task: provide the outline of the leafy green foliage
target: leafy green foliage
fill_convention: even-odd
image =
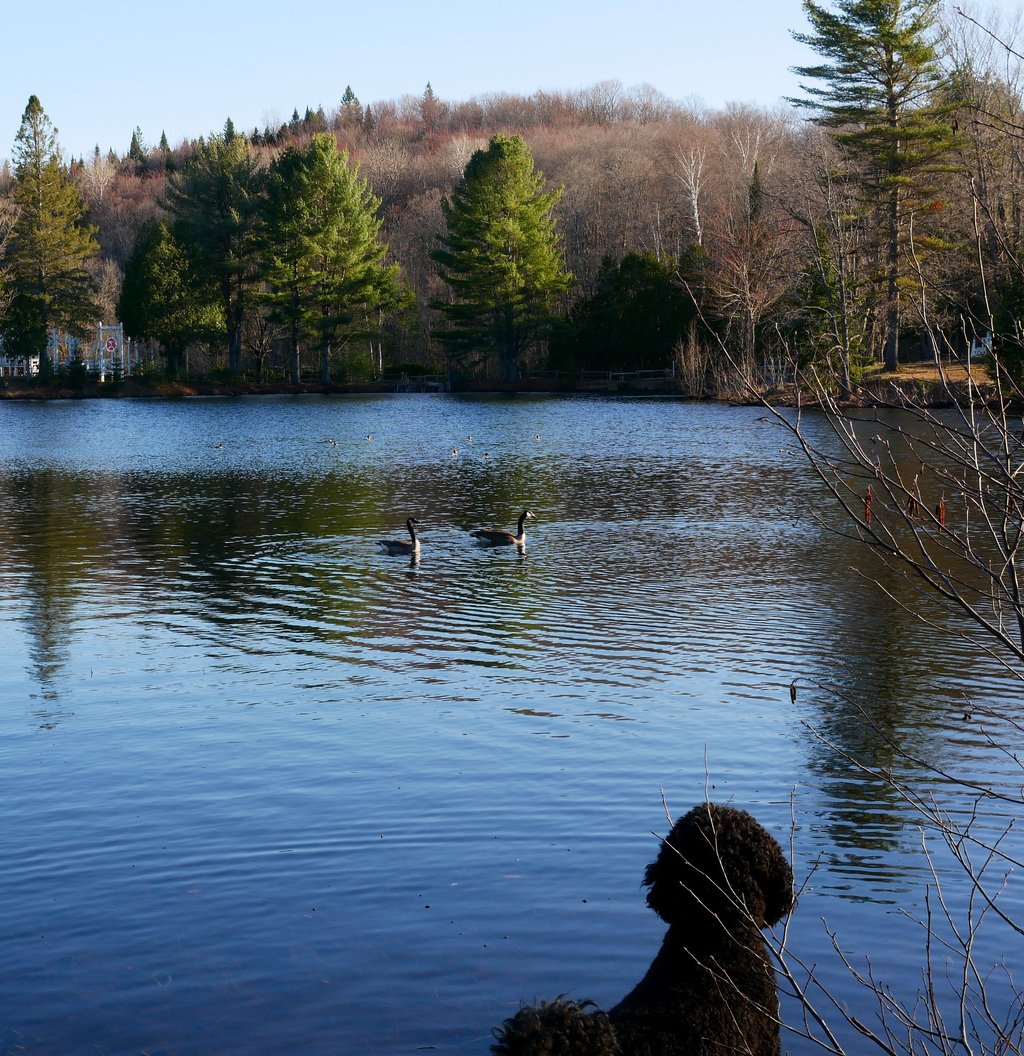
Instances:
[[[518,373],[517,360],[528,346],[545,338],[551,324],[554,299],[569,288],[573,278],[565,268],[552,211],[563,190],[543,191],[544,175],[535,169],[532,156],[521,136],[495,135],[486,149],[474,153],[450,199],[441,202],[447,232],[440,237],[442,248],[432,253],[441,278],[450,287],[451,299],[434,303],[447,318],[450,328],[436,334],[458,356],[467,358],[496,353],[503,377],[514,379]]]
[[[939,76],[935,48],[927,35],[933,30],[939,7],[937,0],[837,0],[835,12],[809,0],[804,0],[803,6],[814,32],[792,34],[796,40],[811,47],[829,61],[812,66],[797,67],[794,72],[821,84],[801,84],[802,89],[811,99],[792,99],[796,105],[818,111],[816,120],[837,129],[849,128],[854,140],[883,138],[892,108],[910,112],[926,104]],[[865,116],[875,116],[875,122],[865,123]]]
[[[826,83],[800,85],[810,98],[793,100],[797,105],[815,111],[815,121],[829,129],[835,140],[870,163],[872,175],[883,191],[903,190],[905,204],[911,204],[910,197],[930,198],[931,182],[921,177],[932,174],[947,155],[954,138],[948,119],[950,107],[935,102],[936,90],[943,80],[932,36],[940,4],[935,0],[840,0],[836,14],[808,0],[803,5],[816,32],[793,36],[834,61],[816,66],[796,68],[798,75]]]
[[[851,384],[860,380],[871,361],[862,324],[869,315],[869,308],[864,302],[865,292],[844,273],[828,224],[820,223],[812,230],[815,252],[812,266],[807,268],[792,295],[791,323],[788,337],[797,356],[800,369],[809,371],[813,368],[822,378],[834,378],[841,398],[849,398]]]
[[[46,359],[48,332],[54,328],[82,337],[96,320],[93,284],[85,264],[97,251],[95,230],[84,222],[85,206],[62,161],[56,133],[35,94],[28,101],[15,142],[13,198],[19,213],[11,232],[6,262],[10,269],[12,301],[4,330],[5,346],[13,355],[42,355],[44,373],[50,369]]]
[[[341,100],[338,116],[338,123],[345,128],[352,128],[361,126],[363,121],[363,109],[351,86],[347,85]]]
[[[170,176],[167,187],[167,203],[176,221],[175,234],[188,248],[189,257],[195,262],[198,278],[217,292],[226,330],[229,370],[237,372],[241,368],[242,327],[247,301],[258,280],[259,222],[264,173],[244,136],[233,135],[230,140],[223,136],[215,136],[200,143],[183,168]]]
[[[827,61],[811,66],[797,67],[795,72],[810,82],[800,85],[808,97],[790,101],[814,112],[814,120],[830,130],[832,137],[862,166],[859,177],[864,200],[877,214],[876,228],[880,231],[880,271],[884,279],[883,299],[886,309],[885,359],[888,370],[898,367],[899,299],[903,276],[907,273],[908,218],[933,201],[936,194],[932,176],[941,169],[954,140],[947,108],[933,102],[942,77],[933,36],[939,7],[938,0],[838,0],[836,12],[827,9],[810,0],[804,0],[804,8],[814,32],[794,34],[795,39],[817,51]]]
[[[551,340],[551,363],[560,369],[633,370],[667,368],[672,362],[675,349],[697,315],[693,299],[679,280],[676,262],[670,259],[659,261],[653,254],[628,253],[619,262],[607,256],[602,263],[593,294],[577,304],[570,315],[568,326]]]
[[[118,307],[121,321],[135,338],[150,339],[159,344],[166,358],[168,374],[174,377],[178,372],[181,354],[190,346],[200,343],[212,343],[223,329],[222,309],[208,286],[202,284],[187,253],[166,223],[154,220],[142,229],[126,265],[121,296]]]
[[[300,378],[300,343],[305,336],[314,336],[320,344],[322,381],[330,381],[331,346],[341,333],[372,309],[394,303],[398,295],[398,267],[382,263],[388,248],[379,241],[379,202],[343,152],[339,152],[333,134],[315,134],[304,151],[289,146],[273,163],[268,177],[263,248],[265,278],[270,291],[267,297],[291,332],[293,379]]]
[[[129,160],[138,164],[144,164],[148,160],[140,126],[136,126],[133,132],[130,143],[128,153]]]

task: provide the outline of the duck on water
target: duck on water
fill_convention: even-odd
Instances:
[[[420,543],[416,533],[415,526],[420,522],[415,518],[411,517],[406,520],[406,527],[410,536],[410,540],[379,540],[378,545],[382,547],[385,552],[391,555],[417,555],[420,551]]]
[[[534,514],[529,510],[524,510],[518,520],[518,528],[516,533],[507,530],[479,529],[472,531],[471,535],[484,545],[496,546],[509,545],[524,546],[526,541],[525,528],[526,519],[534,519]]]

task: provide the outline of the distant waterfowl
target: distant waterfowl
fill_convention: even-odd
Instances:
[[[488,545],[511,545],[524,546],[526,541],[525,530],[525,520],[534,518],[534,513],[525,509],[519,517],[517,534],[506,530],[477,529],[470,533],[473,537]]]
[[[420,552],[420,543],[416,535],[415,526],[419,523],[417,519],[411,517],[406,520],[406,526],[410,536],[410,541],[400,540],[379,540],[378,545],[382,547],[387,554],[403,556],[415,555]]]
[[[485,460],[490,458],[490,456],[488,452],[483,452],[482,457]]]
[[[457,447],[453,447],[451,451],[452,458],[459,458],[459,450]]]
[[[367,441],[371,441],[373,439],[373,435],[374,434],[371,433],[367,434],[366,439]]]

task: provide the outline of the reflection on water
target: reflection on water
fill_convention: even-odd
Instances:
[[[638,884],[664,822],[659,789],[677,815],[705,793],[749,807],[784,840],[796,789],[798,874],[822,859],[793,933],[808,960],[828,960],[819,914],[898,973],[919,967],[898,909],[916,906],[925,865],[907,805],[848,759],[942,788],[914,760],[1010,782],[1014,769],[963,716],[965,697],[997,710],[1012,705],[1011,689],[956,638],[932,631],[849,570],[866,557],[814,525],[821,492],[782,432],[752,410],[661,401],[412,397],[4,405],[0,410],[0,653],[0,790],[8,807],[0,1030],[5,1052],[166,1051],[336,1052],[487,1051],[488,1030],[522,998],[566,992],[611,1003],[635,982],[657,944],[660,926],[644,907]],[[471,529],[513,524],[525,507],[534,511],[527,548],[476,546]],[[376,540],[398,536],[407,517],[419,519],[420,559],[383,555]]]

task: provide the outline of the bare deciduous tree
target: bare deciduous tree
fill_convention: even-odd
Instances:
[[[79,167],[77,171],[78,179],[87,203],[91,206],[102,202],[106,192],[117,176],[117,165],[107,157],[101,154],[97,146],[93,155],[85,165]]]
[[[685,147],[677,146],[673,152],[675,167],[674,176],[682,191],[687,211],[692,220],[694,235],[694,242],[700,246],[703,242],[701,214],[706,177],[707,155],[707,146],[702,144]]]

